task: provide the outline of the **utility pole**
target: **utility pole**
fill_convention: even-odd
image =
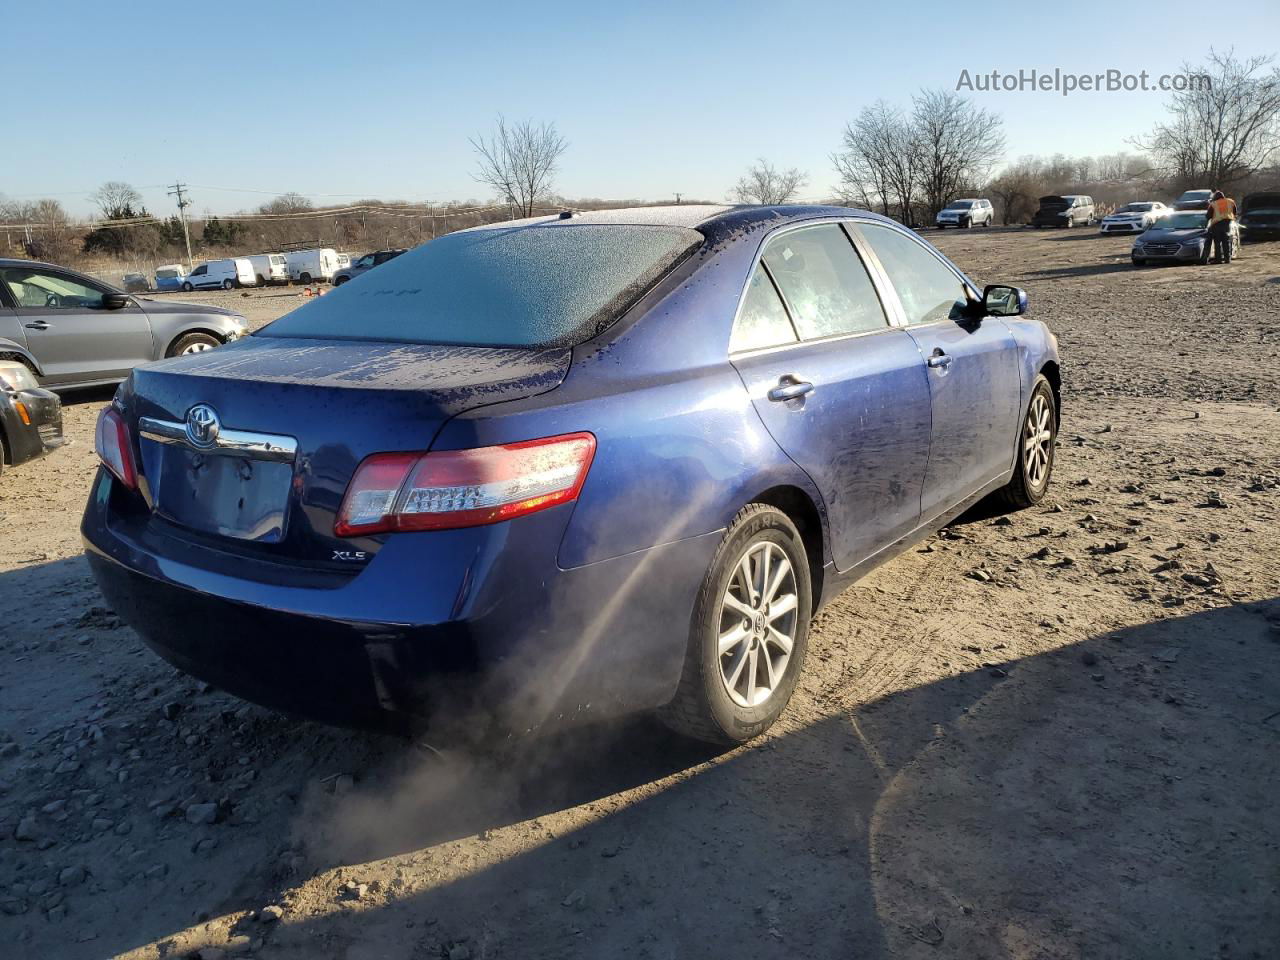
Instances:
[[[675,192],[675,204],[680,205],[682,201],[682,194],[679,192]]]
[[[185,212],[185,208],[192,202],[184,196],[185,184],[175,183],[172,189],[168,191],[168,195],[176,197],[183,229],[189,271],[193,270],[193,263],[188,225]]]

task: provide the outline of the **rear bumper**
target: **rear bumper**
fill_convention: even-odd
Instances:
[[[64,443],[61,403],[57,395],[49,390],[37,389],[12,393],[0,391],[0,418],[13,466],[45,455]],[[27,415],[25,421],[18,407],[19,402]]]
[[[148,550],[112,521],[110,481],[100,473],[81,527],[91,568],[108,603],[156,652],[180,669],[250,701],[325,722],[370,727],[494,728],[514,732],[661,706],[673,696],[683,664],[695,596],[721,535],[717,532],[566,570],[554,563],[566,517],[558,508],[492,527],[392,537],[361,572],[336,586],[310,587],[251,581],[188,565]]]

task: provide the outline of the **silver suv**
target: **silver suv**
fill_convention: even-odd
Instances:
[[[980,225],[990,227],[995,213],[989,200],[971,198],[954,200],[936,214],[935,223],[940,230],[948,226],[963,228]]]
[[[246,319],[232,311],[205,305],[160,301],[126,294],[105,283],[63,267],[20,259],[0,259],[0,360],[19,360],[36,375],[42,387],[60,389],[120,382],[136,365],[170,356],[204,351],[245,335]]]

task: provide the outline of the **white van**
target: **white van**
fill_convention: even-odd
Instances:
[[[252,265],[247,258],[235,258],[208,262],[200,265],[184,278],[181,290],[206,289],[215,288],[230,289],[241,286],[255,286],[256,276]]]
[[[255,273],[257,285],[262,286],[279,283],[288,284],[289,276],[287,261],[284,255],[279,253],[252,255],[246,258],[252,265]]]
[[[305,250],[293,251],[286,254],[289,276],[291,280],[306,284],[331,280],[332,276],[339,268],[338,254],[331,248],[317,248]]]

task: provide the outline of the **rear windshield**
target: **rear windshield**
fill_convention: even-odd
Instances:
[[[181,275],[179,271],[174,269],[160,269],[156,271],[156,277],[159,279],[170,279],[179,277]]]
[[[259,330],[258,336],[389,341],[453,345],[502,346],[558,346],[582,342],[616,319],[627,306],[704,239],[696,230],[661,226],[553,223],[459,232],[439,238],[394,258]]]

